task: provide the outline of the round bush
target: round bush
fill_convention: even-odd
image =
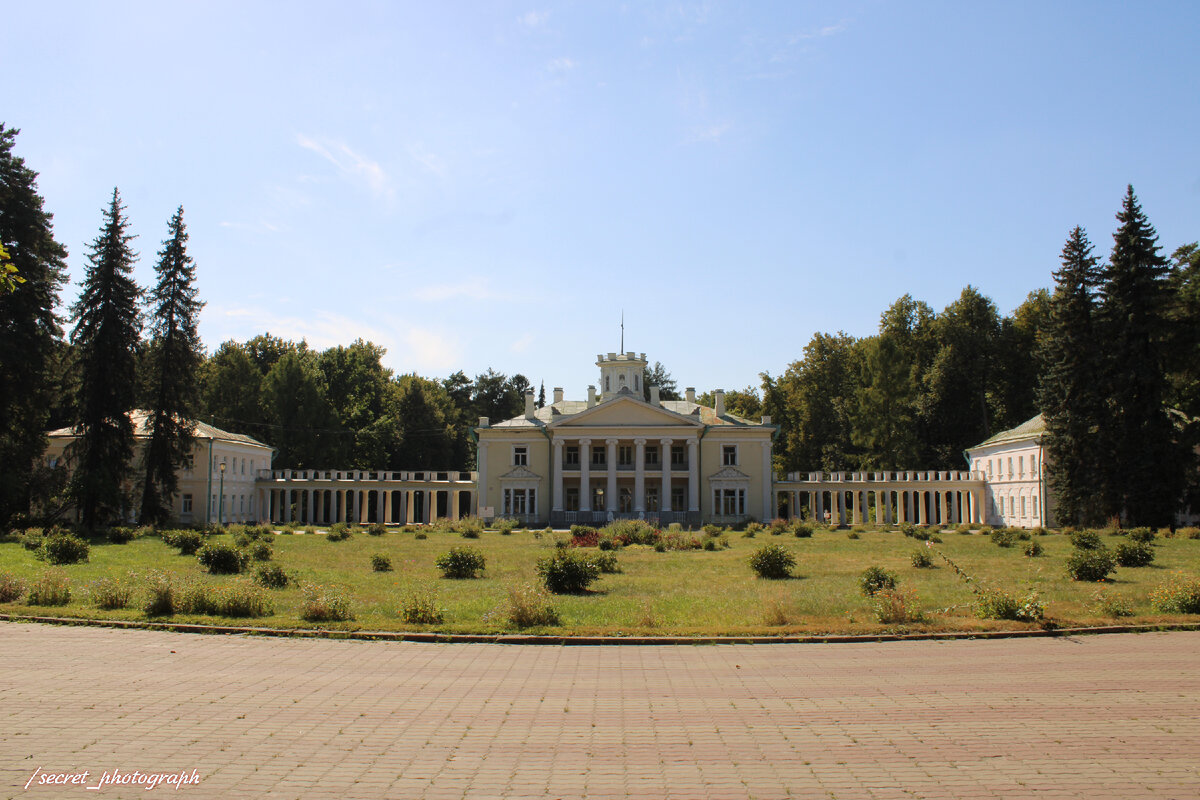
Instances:
[[[1153,547],[1148,543],[1140,541],[1132,541],[1118,543],[1113,551],[1118,565],[1126,567],[1139,567],[1146,566],[1153,562],[1155,555]]]
[[[209,543],[203,546],[197,555],[198,562],[212,574],[236,574],[242,572],[248,561],[248,556],[240,550],[231,545],[222,543]]]
[[[254,579],[258,584],[267,588],[276,589],[280,589],[288,586],[288,578],[282,567],[277,564],[259,566]]]
[[[1076,549],[1067,561],[1066,568],[1068,575],[1075,581],[1095,582],[1105,579],[1116,568],[1116,559],[1110,550],[1102,549]]]
[[[38,552],[38,557],[54,565],[72,564],[88,560],[89,552],[89,547],[87,543],[71,534],[48,536],[42,543]]]
[[[1035,540],[1027,545],[1024,550],[1024,554],[1028,557],[1040,557],[1043,553],[1044,549],[1041,543]]]
[[[115,544],[125,544],[137,537],[137,533],[133,528],[125,527],[116,527],[108,529],[107,538],[110,543]]]
[[[917,568],[931,568],[933,564],[931,555],[928,550],[921,549],[913,552],[911,556],[911,565]]]
[[[1138,527],[1126,531],[1126,536],[1131,542],[1147,543],[1152,542],[1156,537],[1155,531],[1147,527]]]
[[[1100,537],[1099,533],[1093,530],[1082,530],[1073,532],[1069,534],[1070,541],[1075,548],[1082,550],[1095,550],[1103,548],[1103,544]]]
[[[585,592],[589,584],[599,577],[601,570],[595,560],[573,550],[565,549],[556,549],[554,555],[541,559],[537,563],[537,572],[541,575],[548,590],[556,594],[576,594]]]
[[[484,555],[476,549],[468,546],[453,547],[446,553],[438,557],[435,562],[436,566],[442,571],[444,577],[455,579],[469,579],[477,577],[477,573],[484,571],[486,563]]]
[[[203,535],[195,531],[177,531],[168,543],[178,548],[181,555],[194,555],[203,545],[205,540]],[[163,540],[166,541],[165,535]]]
[[[897,575],[878,566],[873,565],[867,568],[861,575],[859,580],[861,592],[867,596],[872,596],[885,589],[895,589],[897,582]]]
[[[371,563],[373,571],[382,572],[392,571],[392,565],[390,559],[387,555],[377,553],[371,556]]]
[[[796,563],[796,557],[791,551],[779,544],[767,544],[758,549],[750,558],[750,566],[759,577],[770,579],[782,579],[790,577],[791,571]]]

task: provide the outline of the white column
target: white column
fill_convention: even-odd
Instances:
[[[644,451],[646,440],[642,438],[634,439],[635,446],[635,476],[634,499],[634,512],[640,513],[645,511],[644,489],[645,489]]]
[[[313,490],[310,487],[307,491],[307,516],[306,523],[310,525],[314,524],[314,517],[315,499]]]
[[[662,484],[659,508],[661,512],[672,512],[671,499],[671,448],[673,444],[673,439],[663,437],[660,441],[660,464],[662,471],[661,480]]]
[[[384,511],[385,501],[383,489],[377,489],[376,492],[377,495],[376,500],[376,512],[377,522],[382,523],[384,522]]]
[[[392,515],[392,507],[393,499],[391,490],[387,490],[383,492],[384,504],[383,518],[380,521],[386,524],[390,523]]]
[[[580,511],[591,511],[590,463],[591,459],[591,439],[579,439],[580,453]]]
[[[891,504],[892,494],[890,489],[884,493],[883,497],[884,507],[884,524],[889,525],[893,524]]]
[[[477,493],[474,507],[476,515],[481,515],[481,509],[489,504],[489,500],[487,468],[488,444],[484,441],[480,441],[477,446]]]
[[[763,504],[762,521],[765,522],[772,519],[776,516],[776,501],[771,460],[771,443],[769,439],[762,443],[762,460],[763,482],[762,492]],[[789,501],[789,510],[795,508]]]
[[[695,437],[687,441],[688,449],[689,477],[689,512],[698,512],[700,508],[699,456],[698,451],[698,441]]]
[[[564,440],[555,436],[553,440],[553,461],[552,465],[553,479],[552,484],[553,488],[552,511],[561,512],[564,508],[564,489],[563,464]]]
[[[607,448],[606,455],[607,476],[606,491],[606,511],[616,512],[617,508],[617,476],[616,451],[618,440],[614,438],[605,439]]]

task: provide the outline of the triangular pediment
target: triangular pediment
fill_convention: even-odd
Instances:
[[[721,480],[728,481],[749,481],[750,476],[731,466],[727,466],[709,477],[709,481],[717,481]]]
[[[531,470],[526,466],[521,465],[516,467],[500,476],[500,480],[540,480],[541,476]]]
[[[556,420],[546,427],[551,428],[592,427],[629,427],[686,426],[693,428],[704,427],[697,417],[679,414],[653,405],[632,394],[623,394],[616,396],[582,412]]]

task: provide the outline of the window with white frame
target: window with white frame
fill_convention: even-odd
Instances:
[[[524,445],[513,445],[513,453],[512,464],[515,466],[528,466],[528,448]]]
[[[1020,477],[1024,477],[1024,457],[1019,455],[1018,460],[1018,474]]]
[[[725,466],[736,466],[738,463],[737,453],[737,445],[724,445],[722,448],[722,464]]]
[[[685,449],[683,445],[671,445],[671,465],[674,467],[681,466],[686,464]]]
[[[648,512],[655,512],[659,511],[659,491],[658,487],[650,486],[645,488],[645,510]]]
[[[619,445],[617,449],[618,453],[618,466],[629,466],[633,465],[634,455],[634,449],[632,445]]]
[[[1014,474],[1013,465],[1013,461],[1012,457],[1008,457],[1007,461],[1008,475],[1011,480]]]
[[[193,494],[182,494],[182,501],[181,510],[183,514],[191,514],[193,510]]]
[[[580,491],[578,487],[567,487],[565,491],[565,511],[580,511]]]
[[[183,465],[185,470],[190,471],[194,469],[194,454],[190,452],[185,455]]]
[[[741,488],[734,488],[730,489],[714,489],[714,506],[719,514],[723,516],[740,516],[745,514],[745,500],[746,490]]]
[[[565,446],[564,462],[566,466],[579,466],[580,462],[580,448],[577,446]]]
[[[676,511],[682,511],[686,509],[685,490],[683,487],[673,487],[671,489],[671,508]]]
[[[591,450],[591,464],[594,466],[601,466],[606,465],[606,451],[604,447],[593,447]]]
[[[646,465],[657,465],[659,462],[659,451],[657,446],[650,445],[645,448],[644,454]]]
[[[530,488],[505,488],[503,492],[503,515],[510,516],[537,515],[536,499],[536,489]]]

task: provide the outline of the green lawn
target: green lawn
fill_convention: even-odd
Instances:
[[[623,573],[602,575],[588,595],[554,597],[563,625],[534,632],[592,635],[765,635],[799,633],[872,633],[887,630],[962,631],[1028,628],[1037,624],[975,618],[972,589],[936,554],[933,569],[913,568],[910,554],[926,545],[896,532],[865,531],[854,540],[844,531],[818,530],[811,539],[771,535],[765,529],[750,539],[735,531],[727,534],[730,549],[659,552],[637,545],[615,551]],[[337,629],[499,632],[512,629],[498,609],[504,605],[509,587],[538,581],[535,562],[553,551],[553,537],[520,530],[507,537],[489,530],[473,541],[448,532],[430,532],[423,541],[410,532],[388,530],[382,537],[358,533],[347,541],[330,541],[322,534],[275,534],[273,560],[298,581],[343,587],[351,598],[354,621],[319,625]],[[1159,614],[1151,609],[1148,594],[1176,571],[1193,578],[1200,576],[1200,540],[1161,537],[1154,542],[1155,562],[1149,567],[1121,568],[1104,584],[1073,582],[1063,570],[1072,545],[1064,535],[1035,536],[1046,552],[1036,559],[1023,555],[1025,542],[1001,549],[985,535],[944,532],[934,547],[983,584],[1021,596],[1035,589],[1046,604],[1046,619],[1061,626],[1113,624],[1114,620],[1092,610],[1097,590],[1123,596],[1133,609],[1132,623],[1196,622],[1200,616]],[[247,576],[209,576],[192,556],[184,556],[155,536],[143,536],[123,545],[92,543],[89,562],[62,567],[72,583],[72,600],[64,607],[29,606],[23,598],[0,606],[5,613],[144,620],[140,588],[148,571],[171,572],[179,582],[193,580],[217,586],[246,581]],[[871,564],[896,572],[901,589],[915,591],[927,621],[896,626],[877,623],[869,601],[858,590],[858,575]],[[275,614],[250,620],[175,614],[173,621],[284,627],[319,627],[300,618],[302,591],[293,585],[269,592]],[[88,583],[102,577],[124,578],[132,573],[139,589],[132,608],[105,612],[92,607],[87,598]],[[488,560],[482,579],[443,580],[433,561],[452,546],[478,547]],[[433,587],[446,614],[443,625],[425,627],[406,624],[397,610],[404,596],[420,586]],[[780,543],[794,552],[798,561],[792,580],[758,579],[748,565],[750,555],[765,543]],[[0,571],[31,582],[49,568],[17,541],[0,542]],[[394,572],[374,572],[369,561],[376,552],[390,557]],[[1105,536],[1110,549],[1121,539]],[[225,534],[211,541],[231,541]]]

